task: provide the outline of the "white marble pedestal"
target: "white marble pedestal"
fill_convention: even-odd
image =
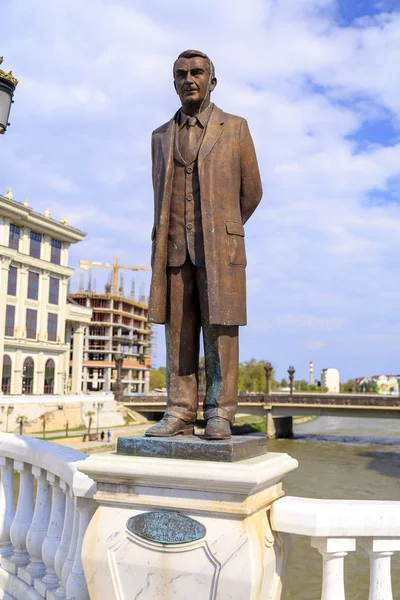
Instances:
[[[287,549],[282,538],[272,533],[269,521],[269,510],[273,502],[283,495],[282,478],[297,467],[297,461],[285,454],[268,453],[261,456],[233,463],[103,455],[93,455],[79,465],[79,469],[97,482],[96,500],[99,506],[86,531],[82,553],[83,566],[91,600],[270,600],[279,600],[281,592],[282,577],[286,561]],[[179,532],[168,530],[170,520],[183,523]],[[143,518],[148,524],[143,528]]]

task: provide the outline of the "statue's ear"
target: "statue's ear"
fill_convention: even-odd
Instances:
[[[214,76],[211,80],[209,88],[210,92],[212,92],[215,88],[217,84],[217,78],[215,77]]]

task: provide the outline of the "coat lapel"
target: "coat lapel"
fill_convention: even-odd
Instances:
[[[173,147],[175,136],[175,122],[176,114],[170,121],[166,130],[163,134],[161,139],[161,143],[164,160],[165,164],[167,167],[171,157],[172,157]]]
[[[199,151],[198,159],[199,169],[200,169],[204,161],[215,145],[223,132],[224,126],[224,114],[222,110],[215,106],[212,112],[208,123],[203,141],[201,147]]]
[[[175,122],[176,114],[170,121],[166,130],[161,138],[161,148],[165,167],[164,184],[162,191],[161,202],[161,209],[160,213],[161,223],[165,224],[168,230],[169,219],[170,201],[173,179],[173,158],[175,134]]]

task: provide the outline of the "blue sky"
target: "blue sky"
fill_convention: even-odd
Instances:
[[[246,227],[248,258],[248,327],[241,329],[241,361],[253,357],[272,360],[281,378],[292,363],[300,376],[307,377],[309,359],[314,361],[316,374],[324,367],[339,367],[342,378],[386,372],[399,373],[400,219],[398,186],[400,175],[400,85],[396,67],[400,62],[400,6],[398,0],[246,0],[204,0],[200,4],[177,0],[56,0],[3,0],[2,7],[4,68],[11,68],[20,80],[11,116],[11,127],[0,143],[1,162],[0,187],[4,193],[10,184],[18,201],[29,199],[31,207],[42,212],[48,207],[55,219],[67,215],[71,224],[88,232],[85,242],[71,249],[72,267],[81,257],[111,263],[117,254],[124,263],[142,265],[149,263],[153,203],[151,186],[150,131],[169,119],[179,105],[172,83],[172,64],[179,51],[193,47],[206,51],[214,61],[219,82],[212,99],[224,110],[247,118],[255,141],[264,185],[264,201]],[[165,364],[162,327],[158,330],[158,364]],[[98,291],[105,284],[106,272],[93,271]],[[137,289],[144,285],[148,291],[149,275],[137,275]],[[125,285],[128,292],[132,275],[125,272]],[[72,286],[80,280],[78,269]]]

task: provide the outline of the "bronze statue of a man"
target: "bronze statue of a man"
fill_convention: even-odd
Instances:
[[[201,51],[189,50],[180,54],[173,67],[174,85],[182,105],[171,120],[154,131],[152,137],[152,153],[154,200],[154,226],[152,232],[152,276],[149,305],[149,322],[165,324],[166,337],[168,406],[162,420],[145,433],[149,436],[168,436],[192,434],[198,406],[198,378],[200,329],[203,333],[206,376],[206,392],[204,401],[205,435],[207,439],[229,439],[237,407],[238,365],[238,326],[246,325],[246,299],[244,225],[261,201],[262,188],[255,150],[246,120],[226,113],[210,102],[210,96],[217,83],[213,62]]]

